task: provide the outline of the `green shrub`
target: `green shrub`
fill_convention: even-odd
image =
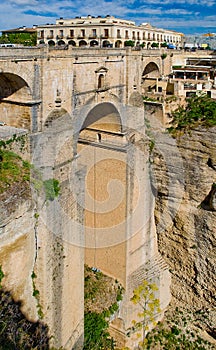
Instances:
[[[187,103],[186,107],[179,106],[171,115],[172,118],[171,125],[168,129],[169,133],[174,133],[181,130],[185,131],[200,125],[208,127],[216,126],[216,101],[210,98],[206,95],[202,95],[198,96],[194,96],[187,99]]]
[[[114,349],[114,342],[112,338],[110,336],[107,330],[108,326],[108,322],[105,319],[103,314],[98,314],[94,312],[85,313],[84,318],[84,345],[83,350],[94,350],[105,349],[109,350],[110,349]]]
[[[126,47],[130,47],[128,46],[133,47],[134,47],[135,43],[135,42],[131,40],[127,40],[127,42],[126,40],[124,44],[125,46]]]
[[[52,179],[45,180],[43,183],[45,192],[46,200],[48,200],[52,201],[59,195],[60,191],[59,181],[56,179],[52,178]]]

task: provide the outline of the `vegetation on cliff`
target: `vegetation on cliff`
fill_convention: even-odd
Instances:
[[[30,163],[25,160],[19,155],[12,150],[14,146],[18,148],[21,154],[25,146],[25,136],[19,136],[13,135],[13,137],[7,140],[0,140],[0,195],[1,201],[3,201],[12,195],[19,194],[19,197],[25,197],[29,195],[30,188],[29,184],[30,178],[30,171],[31,167]]]
[[[184,310],[177,308],[172,312],[167,312],[163,321],[158,323],[156,327],[152,331],[148,333],[143,343],[143,346],[139,349],[152,350],[214,350],[215,346],[211,343],[202,337],[200,330],[198,332],[197,325],[198,320],[202,317],[206,317],[208,315],[201,311],[194,315]]]
[[[202,95],[190,97],[191,98],[186,99],[186,106],[179,106],[176,110],[172,112],[171,117],[172,118],[171,125],[168,129],[168,131],[174,134],[179,131],[187,131],[193,128],[198,126],[211,127],[216,125],[216,101],[207,96],[202,94]]]
[[[26,195],[29,189],[30,171],[30,165],[27,161],[23,160],[20,156],[10,150],[0,149],[0,195],[4,193],[8,194],[14,191],[14,185],[16,185],[16,192],[20,195],[25,194]]]
[[[123,289],[117,280],[113,280],[112,278],[105,275],[100,271],[85,265],[85,269],[84,273],[85,277],[85,292],[84,296],[85,304],[84,327],[84,350],[96,350],[103,349],[110,350],[114,349],[114,341],[108,331],[110,318],[118,309],[118,303],[122,298]]]

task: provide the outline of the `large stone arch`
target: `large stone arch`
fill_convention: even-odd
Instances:
[[[81,128],[82,131],[84,129],[91,125],[91,128],[95,129],[104,130],[112,132],[120,132],[122,131],[122,127],[121,118],[119,113],[115,106],[111,103],[105,102],[99,104],[95,106],[89,111]]]
[[[144,69],[142,74],[142,78],[144,78],[144,79],[148,77],[148,78],[155,77],[153,78],[158,77],[160,76],[160,73],[158,65],[154,62],[149,62]]]
[[[149,92],[156,91],[157,89],[157,81],[161,74],[160,73],[159,67],[156,63],[151,61],[145,67],[143,71],[141,79],[142,91],[145,94]]]
[[[119,111],[112,103],[104,102],[92,107],[88,112],[84,120],[80,129],[77,150],[79,163],[86,166],[85,189],[84,221],[85,223],[85,262],[90,266],[95,266],[101,270],[119,280],[125,285],[126,281],[125,259],[126,249],[125,239],[127,230],[125,222],[126,208],[126,204],[127,160],[126,146],[127,142],[125,135],[122,132],[122,123]]]
[[[31,110],[32,92],[30,87],[26,81],[20,76],[13,73],[5,72],[0,73],[0,107],[1,119],[8,125],[21,128],[31,129]]]

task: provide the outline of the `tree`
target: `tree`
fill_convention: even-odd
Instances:
[[[142,281],[144,282],[133,291],[133,296],[131,299],[132,303],[140,306],[141,310],[137,315],[140,319],[140,321],[133,320],[132,323],[133,325],[128,334],[132,333],[137,333],[137,336],[142,339],[139,344],[141,347],[141,349],[145,349],[145,340],[147,332],[150,324],[156,325],[156,315],[161,312],[159,299],[155,297],[155,293],[158,289],[157,285],[146,280]],[[140,330],[143,333],[139,333]]]
[[[131,46],[129,47],[134,47],[135,44],[134,41],[130,40],[126,40],[128,41],[125,41],[124,46],[125,44],[125,47]]]
[[[206,95],[202,94],[203,95],[196,96],[196,95],[186,99],[187,103],[185,107],[179,106],[171,115],[172,120],[171,123],[172,126],[167,130],[170,132],[175,132],[181,130],[185,131],[194,127],[201,125],[209,127],[216,125],[216,101],[212,99]]]
[[[151,45],[152,48],[158,48],[159,47],[159,43],[155,42],[154,41]]]

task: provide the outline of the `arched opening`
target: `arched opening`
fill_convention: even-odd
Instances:
[[[98,78],[98,89],[99,89],[103,87],[104,87],[104,83],[105,79],[104,74],[100,74]]]
[[[57,108],[55,109],[50,113],[46,119],[45,124],[44,122],[44,127],[47,128],[51,127],[56,120],[62,117],[64,117],[68,116],[68,112],[64,109],[63,108],[57,109]]]
[[[65,43],[64,40],[59,40],[58,42],[58,46],[62,46],[66,44]]]
[[[76,46],[76,42],[74,40],[70,40],[67,42],[69,43],[67,44],[75,47]]]
[[[121,119],[119,114],[117,110],[113,104],[104,102],[97,105],[89,112],[82,126],[81,130],[88,128],[91,126],[92,129],[99,130],[116,133],[121,133],[122,131]]]
[[[87,46],[87,42],[84,40],[80,40],[79,43],[79,47],[82,47]]]
[[[111,45],[109,41],[108,40],[104,40],[102,43],[102,47],[111,47]]]
[[[160,76],[160,74],[159,67],[154,62],[150,62],[145,68],[142,75],[142,80],[141,82],[143,90],[144,93],[151,92],[156,92],[157,90],[157,81]]]
[[[144,78],[148,76],[149,77],[159,77],[160,75],[159,68],[156,63],[152,62],[150,62],[145,68],[142,75],[142,78]]]
[[[78,145],[79,162],[86,167],[85,175],[85,203],[84,207],[85,239],[85,262],[88,266],[97,268],[125,284],[126,248],[126,227],[125,218],[126,212],[127,178],[126,173],[127,163],[126,142],[124,136],[121,132],[122,128],[120,115],[115,106],[110,103],[101,103],[93,108],[88,114],[85,119],[79,134]]]
[[[0,111],[1,121],[5,122],[7,125],[30,130],[31,128],[31,113],[32,103],[29,102],[33,100],[32,99],[31,91],[26,81],[19,76],[11,73],[0,73]]]
[[[90,42],[90,47],[98,46],[99,43],[97,42],[99,41],[93,40],[91,41]]]
[[[122,47],[122,41],[121,40],[117,40],[115,43],[115,47],[118,48]]]
[[[49,46],[55,46],[55,42],[53,40],[49,40],[48,43]]]

